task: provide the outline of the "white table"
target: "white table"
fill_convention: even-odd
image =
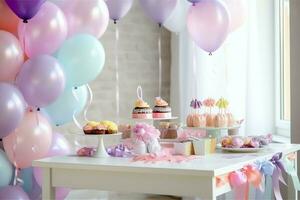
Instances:
[[[189,162],[177,163],[160,162],[153,164],[148,164],[141,162],[132,162],[131,159],[123,158],[92,158],[71,156],[55,157],[34,161],[33,166],[43,168],[43,200],[54,199],[54,187],[66,187],[76,189],[95,189],[109,191],[143,193],[169,195],[199,197],[205,199],[216,199],[216,197],[232,190],[229,184],[216,188],[216,177],[239,169],[258,160],[269,159],[276,153],[281,152],[286,155],[300,150],[300,145],[296,145],[272,144],[263,152],[247,154],[225,153],[220,152],[204,157],[203,156]],[[297,193],[291,190],[289,193],[293,199],[297,199]]]

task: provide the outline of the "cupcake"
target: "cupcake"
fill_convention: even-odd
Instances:
[[[167,102],[160,97],[156,97],[155,100],[155,105],[153,109],[153,118],[171,118],[172,116],[171,111],[171,107],[169,106]]]
[[[152,110],[148,104],[143,100],[142,94],[142,90],[141,86],[138,86],[137,90],[137,94],[138,98],[135,103],[135,108],[133,109],[132,116],[133,119],[152,119]]]
[[[107,134],[108,132],[108,128],[106,126],[102,125],[101,124],[97,122],[91,121],[92,122],[88,122],[83,128],[84,133],[87,135],[98,135]]]
[[[114,122],[110,121],[106,121],[108,120],[99,122],[100,125],[106,127],[107,129],[107,134],[114,134],[118,132],[118,128],[117,124],[115,124]]]
[[[244,142],[242,138],[240,137],[233,137],[232,140],[232,144],[233,148],[241,148],[244,144]]]
[[[216,115],[212,114],[212,110],[215,105],[215,100],[211,98],[208,98],[203,101],[203,104],[206,108],[206,126],[209,127],[215,127],[215,116]]]
[[[127,124],[120,124],[118,127],[119,132],[123,133],[122,134],[122,139],[126,139],[131,137],[131,125]]]

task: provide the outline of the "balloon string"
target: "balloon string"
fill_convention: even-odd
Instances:
[[[78,121],[76,117],[77,112],[76,108],[73,113],[73,117],[72,115],[73,121],[77,127],[78,127],[81,131],[83,127],[81,125]],[[73,88],[72,90],[72,94],[73,96],[76,100],[77,101],[79,102],[79,99],[75,91],[76,89]]]
[[[23,47],[23,49],[25,55],[26,49],[26,42],[25,38],[26,36],[26,24],[24,24],[23,27],[22,31],[21,29],[23,37],[22,39]],[[15,84],[19,73],[20,72],[18,72],[15,77]],[[17,60],[17,57],[16,58]]]
[[[87,117],[87,114],[88,110],[92,103],[93,99],[93,93],[91,88],[88,83],[87,85],[86,83],[86,86],[88,90],[89,95],[89,99],[88,104],[84,110],[84,117],[85,121],[89,121]]]
[[[227,96],[228,92],[228,60],[227,56],[228,58],[227,44],[227,42],[224,46],[224,52],[225,56],[224,54],[225,70],[225,88],[226,86],[225,92],[226,92],[225,96]]]
[[[13,164],[15,168],[14,178],[13,181],[13,185],[16,186],[17,182],[18,173],[18,169],[19,169],[17,165],[16,158],[16,151],[18,140],[18,134],[16,134],[16,129],[13,134],[16,136],[15,141],[14,139],[13,150]]]
[[[115,59],[116,81],[116,116],[117,124],[119,123],[120,117],[120,99],[119,82],[119,68],[118,51],[119,35],[119,33],[118,24],[115,24],[115,55]]]
[[[161,97],[162,89],[162,52],[161,45],[162,29],[160,25],[159,30],[158,45],[159,62],[159,97]]]
[[[37,111],[36,109],[35,114],[37,126],[39,126],[40,122],[39,124],[39,119],[38,112],[39,108],[37,108]]]
[[[196,66],[196,47],[194,41],[192,44],[192,61],[193,73],[194,91],[195,89],[194,97],[197,98],[198,84],[197,80],[197,76],[196,71],[197,73]]]

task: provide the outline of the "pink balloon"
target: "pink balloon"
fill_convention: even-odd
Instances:
[[[109,12],[106,3],[102,0],[90,0],[86,1],[78,0],[64,0],[60,6],[64,13],[66,17],[68,24],[68,36],[70,37],[76,34],[81,33],[85,33],[90,34],[98,38],[102,36],[106,30],[108,26],[109,20]]]
[[[202,0],[190,8],[187,19],[188,30],[192,38],[199,47],[204,50],[210,53],[216,51],[220,47],[227,37],[229,29],[230,20],[230,16],[225,6],[221,1],[217,0]]]
[[[246,0],[222,0],[226,3],[227,7],[228,10],[231,16],[231,23],[230,21],[229,31],[232,32],[239,28],[241,26],[242,26],[246,19],[248,14],[247,5],[247,4]]]
[[[19,23],[18,32],[21,43],[26,55],[30,58],[34,57],[38,55],[47,54],[51,54],[55,52],[65,40],[67,35],[67,22],[65,17],[62,11],[54,4],[50,2],[45,2],[41,7],[38,13],[27,23]]]
[[[12,34],[8,32],[0,30],[0,82],[12,82],[15,80],[16,76],[19,71],[22,64],[24,60],[23,53],[23,51],[19,42],[17,38]]]
[[[34,112],[28,111],[25,115],[23,120],[17,129],[12,133],[3,139],[4,148],[10,161],[18,168],[26,168],[31,166],[33,160],[40,159],[44,157],[48,152],[51,145],[52,135],[52,129],[50,123],[38,112]]]

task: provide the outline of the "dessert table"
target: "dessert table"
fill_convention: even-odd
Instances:
[[[233,171],[238,170],[249,164],[267,159],[271,159],[275,153],[282,152],[284,156],[292,154],[296,155],[298,150],[300,150],[300,145],[292,144],[270,144],[265,150],[255,153],[226,153],[218,150],[217,153],[205,156],[198,156],[193,160],[179,163],[161,162],[153,163],[133,162],[131,158],[101,158],[87,157],[67,156],[53,157],[34,161],[33,166],[42,168],[43,172],[43,200],[54,199],[54,187],[66,187],[76,189],[95,189],[109,191],[142,193],[183,196],[198,197],[205,199],[215,199],[219,196],[232,190],[228,182],[220,187],[216,187],[217,177],[228,174]],[[289,187],[289,199],[297,199],[297,194],[292,187]],[[296,169],[297,161],[295,158],[294,163]],[[289,180],[287,184],[293,184]]]

